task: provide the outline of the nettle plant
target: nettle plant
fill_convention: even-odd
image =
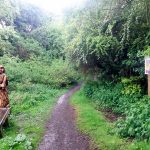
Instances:
[[[130,137],[140,139],[140,140],[145,139],[150,140],[150,108],[150,103],[149,98],[145,97],[140,101],[132,105],[129,110],[126,111],[126,119],[124,120],[120,120],[116,123],[117,127],[117,131],[121,136],[126,137]]]
[[[2,149],[6,149],[10,150],[19,149],[29,150],[33,150],[33,146],[31,141],[33,140],[30,139],[24,134],[19,133],[15,138],[7,136],[5,138],[1,139]]]
[[[33,148],[31,140],[27,138],[27,136],[23,134],[18,134],[16,137],[9,146],[10,146],[10,150],[12,150],[16,147],[22,147],[26,149],[24,150],[32,150]]]

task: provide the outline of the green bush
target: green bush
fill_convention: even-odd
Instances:
[[[139,83],[140,79],[139,77],[132,77],[128,78],[122,78],[121,83],[122,83],[124,88],[123,87],[122,94],[127,95],[131,95],[129,96],[136,95],[140,95],[142,90],[141,91],[141,87]]]
[[[97,109],[107,109],[111,110],[116,113],[122,114],[126,117],[124,119],[117,121],[115,131],[120,135],[124,137],[130,137],[140,139],[145,139],[149,140],[150,138],[150,108],[150,98],[146,97],[143,97],[141,94],[140,86],[137,82],[137,78],[132,78],[128,79],[123,79],[122,82],[117,84],[109,83],[88,82],[84,85],[83,90],[86,96],[90,97],[90,98],[96,105]],[[137,86],[134,85],[139,85]]]
[[[140,139],[145,139],[150,140],[150,108],[150,99],[148,98],[143,98],[142,100],[136,103],[131,105],[130,109],[126,111],[126,116],[125,120],[119,120],[116,125],[117,125],[117,130],[116,130],[121,136],[125,137],[129,137],[136,138],[142,140]]]
[[[130,109],[130,105],[135,102],[138,101],[139,95],[127,95],[123,94],[124,86],[120,83],[116,84],[108,83],[104,83],[88,82],[84,85],[83,89],[84,93],[89,97],[96,103],[98,108],[101,109],[110,109],[116,113],[125,113],[125,112],[129,107]]]
[[[71,68],[68,62],[61,59],[52,60],[54,61],[50,64],[43,62],[42,61],[42,60],[37,58],[33,58],[27,61],[22,61],[16,57],[4,56],[5,57],[1,57],[0,64],[2,64],[5,66],[8,77],[10,82],[10,89],[16,89],[16,83],[11,83],[14,82],[25,84],[32,83],[36,83],[49,85],[56,88],[69,86],[70,85],[76,82],[79,78],[79,74],[75,70]]]
[[[83,87],[85,95],[91,98],[93,95],[95,91],[98,87],[98,83],[97,82],[89,81],[84,85],[84,89]]]

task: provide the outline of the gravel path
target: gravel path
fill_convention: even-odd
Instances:
[[[48,122],[46,126],[46,131],[44,136],[38,148],[38,150],[89,150],[89,138],[86,136],[82,134],[76,129],[75,120],[75,110],[69,104],[69,99],[72,94],[78,90],[79,90],[80,86],[76,86],[76,87],[70,90],[65,94],[60,97],[53,111],[52,116]]]

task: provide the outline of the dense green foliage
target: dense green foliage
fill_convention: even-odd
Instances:
[[[119,84],[105,83],[89,82],[84,86],[83,90],[86,96],[91,98],[96,105],[97,109],[102,110],[102,109],[106,110],[110,110],[115,113],[120,114],[124,116],[123,118],[117,121],[115,131],[124,137],[130,137],[140,139],[145,139],[149,140],[150,138],[150,125],[149,119],[150,113],[149,109],[150,105],[150,98],[146,96],[143,97],[140,93],[141,93],[140,85],[133,83],[130,85],[123,86],[129,82],[129,80],[125,79]],[[130,82],[135,80],[131,79],[130,78]]]
[[[52,85],[50,87],[57,87],[66,86],[72,84],[75,80],[79,78],[76,72],[69,66],[69,62],[64,59],[64,53],[63,51],[64,47],[63,34],[59,26],[54,24],[52,17],[40,9],[30,4],[23,3],[19,1],[9,0],[1,0],[0,7],[2,7],[1,12],[2,18],[1,16],[0,29],[0,62],[5,66],[8,71],[10,83],[11,81],[29,83],[27,82],[35,83],[39,82],[39,83]],[[11,70],[10,64],[13,65]],[[8,19],[11,23],[7,23]],[[17,70],[13,69],[14,66]],[[7,8],[10,9],[8,12]]]
[[[46,84],[52,87],[53,88],[59,88],[63,86],[65,87],[72,84],[74,82],[79,79],[79,75],[72,69],[70,68],[69,64],[65,61],[60,59],[58,60],[53,60],[52,64],[50,65],[49,65],[40,59],[36,58],[33,58],[27,61],[23,61],[23,63],[19,58],[13,57],[3,56],[5,57],[1,58],[0,63],[5,65],[7,72],[8,76],[9,74],[10,88],[16,89],[15,85],[13,82],[25,84],[36,83]],[[13,85],[13,87],[10,86]]]
[[[37,40],[40,44],[42,46],[43,46],[51,59],[54,58],[59,58],[59,57],[64,55],[62,50],[64,49],[64,43],[61,30],[57,27],[53,25],[50,25],[52,26],[46,24],[46,25],[43,26],[37,29],[32,32],[32,37]]]
[[[144,73],[144,56],[150,56],[150,1],[148,0],[87,0],[82,8],[71,10],[66,15],[66,19],[64,23],[66,27],[66,36],[67,46],[66,53],[68,58],[74,61],[79,68],[81,69],[88,80],[85,84],[84,89],[84,94],[92,99],[98,109],[109,109],[124,116],[121,121],[117,121],[117,127],[116,131],[122,136],[140,139],[150,139],[150,125],[149,118],[150,114],[149,109],[149,98],[144,94],[147,94],[147,82]]]
[[[53,16],[32,5],[20,2],[19,0],[0,0],[0,64],[3,64],[6,68],[10,83],[9,86],[12,110],[17,114],[24,113],[30,110],[32,111],[40,106],[44,103],[43,109],[44,109],[48,98],[58,94],[61,87],[67,87],[75,83],[80,77],[73,68],[81,70],[84,74],[85,80],[87,76],[89,81],[85,83],[83,90],[85,95],[93,101],[98,109],[109,109],[116,113],[123,115],[122,119],[117,121],[115,130],[120,136],[133,138],[150,140],[150,124],[149,119],[150,113],[149,109],[150,107],[149,98],[145,96],[147,88],[146,84],[146,79],[144,75],[144,56],[150,56],[150,0],[86,0],[84,5],[78,9],[73,9],[66,11],[65,18],[62,25],[57,19],[53,21]],[[18,136],[14,133],[12,138],[17,137],[11,144],[11,149],[20,142],[25,144],[27,142],[30,148],[30,142],[26,136],[24,136],[20,130],[14,127]],[[3,146],[8,148],[8,138],[6,138]],[[18,120],[13,116],[11,121],[15,120],[17,125],[19,121],[20,115]]]
[[[4,129],[4,138],[0,140],[0,150],[7,150],[11,149],[16,150],[27,150],[36,149],[40,141],[44,131],[44,125],[48,118],[53,107],[57,99],[65,90],[64,88],[67,88],[71,86],[76,83],[79,78],[78,73],[74,70],[66,59],[65,59],[63,50],[64,48],[63,34],[60,28],[55,26],[51,17],[51,15],[48,15],[40,9],[32,5],[22,3],[18,0],[0,0],[0,63],[5,67],[7,76],[9,80],[9,84],[8,88],[11,110],[11,114],[9,118],[10,122],[10,126]]]
[[[70,86],[75,81],[72,79],[77,79],[78,77],[75,71],[69,68],[67,62],[63,60],[54,60],[52,64],[47,64],[46,59],[45,61],[40,58],[33,58],[29,60],[23,61],[18,58],[10,56],[4,55],[0,60],[0,64],[2,64],[5,66],[9,81],[9,95],[11,108],[10,123],[10,127],[5,129],[4,134],[4,138],[0,140],[1,140],[0,149],[5,150],[9,149],[22,150],[36,149],[44,131],[44,127],[45,121],[49,118],[49,114],[58,97],[65,91],[62,87]]]
[[[140,89],[136,85],[129,88],[126,94],[123,93],[126,92],[126,87],[124,88],[122,84],[117,84],[117,85],[110,83],[97,83],[96,81],[96,85],[94,82],[88,82],[84,87],[84,91],[86,95],[87,96],[93,99],[97,105],[97,107],[101,108],[102,107],[108,109],[112,109],[114,112],[119,113],[125,113],[125,111],[128,111],[129,107],[130,109],[131,104],[136,102],[139,101],[140,96],[139,93]],[[138,93],[139,94],[134,94],[134,93]]]
[[[30,4],[22,3],[17,0],[18,1],[8,0],[1,0],[0,7],[2,7],[1,11],[0,24],[0,56],[3,56],[6,52],[8,55],[8,53],[14,56],[18,56],[20,59],[25,60],[30,59],[33,55],[42,57],[46,57],[51,61],[52,59],[59,58],[63,56],[64,43],[62,37],[62,33],[60,29],[54,25],[52,18],[52,17],[40,9]]]
[[[149,141],[150,139],[150,117],[149,119],[150,113],[150,109],[149,111],[150,105],[150,100],[149,98],[145,98],[140,101],[135,103],[132,105],[130,105],[130,108],[125,112],[126,114],[126,119],[124,120],[119,120],[117,123],[117,127],[118,127],[117,131],[121,136],[126,137],[130,136],[128,137],[136,138],[141,140],[146,139]]]
[[[91,149],[95,149],[95,147],[104,150],[138,150],[140,149],[145,150],[149,150],[150,144],[150,143],[149,143],[145,141],[138,141],[132,140],[132,142],[128,140],[124,139],[123,139],[115,134],[112,134],[112,128],[114,127],[114,123],[112,122],[108,122],[108,118],[107,120],[105,116],[104,118],[104,112],[100,112],[95,109],[95,102],[94,105],[90,102],[94,99],[90,98],[87,98],[84,93],[85,88],[82,88],[80,92],[79,92],[72,96],[71,102],[76,108],[78,113],[77,120],[77,127],[83,132],[84,132],[90,136],[92,140],[91,147]]]
[[[99,69],[99,73],[114,79],[117,76],[125,76],[127,77],[132,76],[139,75],[143,76],[144,64],[144,55],[149,54],[149,44],[150,19],[150,15],[149,6],[150,4],[148,0],[124,0],[126,1],[118,0],[120,1],[114,0],[109,1],[107,0],[88,0],[84,7],[78,10],[72,11],[68,13],[70,13],[66,19],[66,25],[68,36],[67,35],[69,44],[67,52],[69,57],[74,60],[79,64],[84,67],[86,65],[86,69],[95,71],[95,67]]]

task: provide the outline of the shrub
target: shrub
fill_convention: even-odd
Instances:
[[[90,97],[95,104],[96,102],[96,107],[99,109],[110,109],[114,112],[116,113],[123,114],[126,116],[124,119],[117,121],[116,125],[116,129],[115,129],[118,134],[124,137],[130,137],[140,139],[145,139],[150,140],[150,108],[150,98],[146,97],[143,97],[141,94],[140,86],[137,82],[137,78],[131,78],[129,79],[123,79],[121,83],[116,84],[108,83],[104,83],[88,82],[84,85],[83,90],[83,91],[86,95],[86,96]]]
[[[126,111],[126,116],[125,120],[120,120],[116,123],[117,127],[117,130],[116,130],[121,136],[126,137],[130,137],[140,139],[145,139],[150,140],[150,108],[150,100],[149,98],[145,98],[140,101],[136,103],[131,105],[130,109]]]
[[[33,83],[37,83],[49,85],[52,87],[58,88],[64,86],[68,86],[74,83],[79,79],[79,75],[75,70],[71,68],[68,62],[61,59],[58,59],[54,60],[51,64],[45,63],[47,62],[42,62],[42,60],[37,58],[33,58],[27,61],[22,61],[15,57],[5,56],[1,58],[0,63],[4,65],[6,69],[6,72],[9,78],[10,83],[10,87],[11,89],[15,89],[16,84],[12,83],[13,82],[17,82],[24,84],[26,84],[30,82]]]
[[[131,104],[137,101],[138,101],[139,95],[124,95],[122,91],[124,90],[124,86],[120,83],[116,84],[110,83],[98,83],[94,82],[90,81],[92,82],[87,82],[83,88],[84,93],[89,97],[96,103],[98,108],[101,109],[110,109],[114,111],[116,113],[125,113],[125,111],[129,108]]]
[[[132,77],[128,78],[122,78],[121,83],[122,83],[124,88],[123,87],[122,94],[127,95],[131,95],[129,96],[136,95],[140,95],[141,93],[141,87],[139,83],[140,79],[139,77]]]

